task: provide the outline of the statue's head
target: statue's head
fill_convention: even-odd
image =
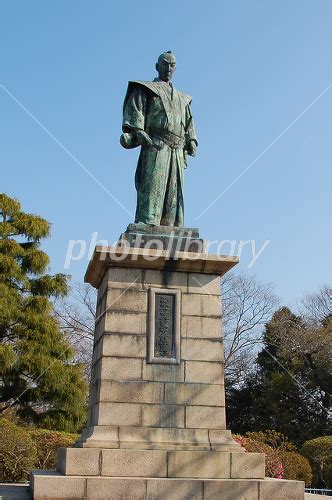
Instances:
[[[170,81],[172,77],[176,67],[176,60],[174,54],[171,53],[171,51],[166,51],[168,52],[165,52],[160,55],[156,64],[156,69],[158,73],[160,79],[166,82]]]

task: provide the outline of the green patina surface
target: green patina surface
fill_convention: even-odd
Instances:
[[[123,116],[123,133],[119,142],[126,148],[141,147],[135,178],[135,184],[137,192],[137,202],[135,222],[157,226],[183,227],[184,221],[184,197],[183,193],[184,173],[187,163],[187,155],[196,156],[197,141],[190,107],[191,97],[176,90],[170,82],[175,69],[175,58],[173,54],[166,52],[159,57],[156,66],[158,77],[153,82],[147,81],[130,81],[124,103]]]

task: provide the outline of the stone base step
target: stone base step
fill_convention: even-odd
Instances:
[[[108,448],[112,449],[116,448],[131,449],[181,450],[210,450],[236,452],[244,451],[239,444],[235,442],[229,430],[200,429],[167,428],[124,426],[115,426],[98,425],[85,428],[75,446],[85,448]]]
[[[257,453],[209,451],[194,451],[109,449],[75,448],[58,448],[57,470],[67,476],[98,476],[121,477],[136,477],[203,478],[213,479],[218,478],[247,479],[262,479],[265,475],[265,456],[261,453]]]
[[[32,493],[29,484],[14,484],[0,483],[0,500],[28,500],[32,498]]]
[[[304,483],[299,481],[293,481],[269,479],[254,480],[228,479],[210,479],[200,480],[196,479],[152,478],[98,477],[64,476],[54,471],[32,471],[31,482],[35,500],[61,499],[102,500],[117,500],[121,499],[140,500],[231,500],[304,500]]]

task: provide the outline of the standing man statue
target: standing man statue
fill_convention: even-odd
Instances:
[[[141,147],[135,178],[135,184],[137,192],[137,202],[135,222],[156,226],[157,225],[183,227],[184,219],[184,206],[183,191],[184,173],[187,163],[187,155],[196,156],[197,141],[190,106],[192,98],[174,88],[171,81],[176,65],[175,56],[170,52],[165,52],[159,56],[156,67],[159,76],[152,81],[130,81],[124,103],[123,114],[123,133],[120,139],[121,145],[126,148]]]

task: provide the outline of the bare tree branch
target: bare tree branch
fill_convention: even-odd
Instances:
[[[277,308],[279,302],[270,284],[260,284],[254,276],[238,275],[227,273],[222,280],[222,312],[223,334],[225,354],[225,375],[230,384],[238,384],[242,381],[252,368],[254,363],[256,346],[261,342],[262,338],[264,324],[270,319],[273,313]]]
[[[308,321],[321,324],[325,319],[332,315],[332,289],[330,285],[325,284],[316,292],[306,295],[301,301],[301,305],[300,309],[302,314]]]
[[[85,374],[88,379],[89,377],[90,368],[92,356],[95,320],[96,301],[97,295],[96,290],[89,285],[77,283],[71,287],[71,292],[69,297],[56,301],[54,305],[55,315],[60,322],[62,328],[68,337],[69,341],[76,353],[76,357],[75,361],[85,364]]]

